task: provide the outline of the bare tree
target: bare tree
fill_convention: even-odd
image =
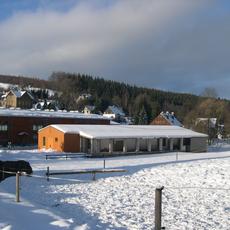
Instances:
[[[201,94],[201,96],[206,97],[213,98],[217,98],[218,96],[218,94],[215,88],[210,87],[206,87],[208,88],[205,88]]]

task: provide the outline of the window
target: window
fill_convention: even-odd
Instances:
[[[183,145],[187,146],[190,145],[191,139],[189,138],[184,138],[183,141]]]
[[[58,142],[58,138],[56,136],[55,138],[55,142]]]
[[[6,124],[1,124],[0,127],[0,131],[2,131],[3,132],[8,130],[8,125]]]
[[[43,146],[46,146],[46,139],[47,138],[43,137]]]

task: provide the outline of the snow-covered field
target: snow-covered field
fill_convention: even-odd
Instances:
[[[222,146],[215,146],[212,152],[199,154],[180,153],[176,162],[176,153],[172,153],[122,157],[106,158],[106,168],[120,168],[127,169],[127,173],[104,174],[97,175],[97,180],[92,182],[92,175],[78,175],[56,176],[47,181],[44,175],[48,165],[51,171],[56,170],[73,170],[103,168],[103,159],[82,158],[45,160],[45,152],[41,153],[36,150],[22,150],[0,151],[0,160],[7,160],[26,159],[31,163],[34,173],[32,177],[21,176],[21,203],[15,203],[15,177],[9,178],[0,183],[0,229],[110,229],[154,229],[154,210],[155,188],[159,186],[164,186],[163,195],[163,212],[162,216],[163,226],[167,229],[230,229],[230,151],[222,151]]]

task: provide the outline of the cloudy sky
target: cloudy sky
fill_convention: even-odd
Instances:
[[[205,87],[215,87],[220,97],[230,97],[230,0],[130,0],[21,0],[0,0],[0,73],[18,75],[34,76],[47,79],[53,71],[78,72],[147,87],[167,90],[200,94]]]

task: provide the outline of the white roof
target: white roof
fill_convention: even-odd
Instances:
[[[43,111],[34,109],[28,110],[13,108],[14,109],[9,109],[1,108],[0,111],[0,117],[2,116],[6,116],[33,117],[47,117],[66,118],[72,118],[91,119],[103,119],[107,120],[107,119],[100,115],[96,114],[87,114],[76,112],[57,111]]]
[[[11,92],[18,98],[22,97],[26,92],[31,98],[32,100],[33,98],[33,96],[28,92],[27,91],[15,90],[13,90],[13,89],[9,91],[6,95],[6,96]]]
[[[65,133],[75,133],[88,138],[106,139],[111,138],[158,138],[162,137],[167,138],[178,138],[185,137],[183,138],[200,137],[207,137],[207,135],[195,132],[191,130],[176,126],[171,126],[147,125],[143,126],[137,125],[49,125]]]

